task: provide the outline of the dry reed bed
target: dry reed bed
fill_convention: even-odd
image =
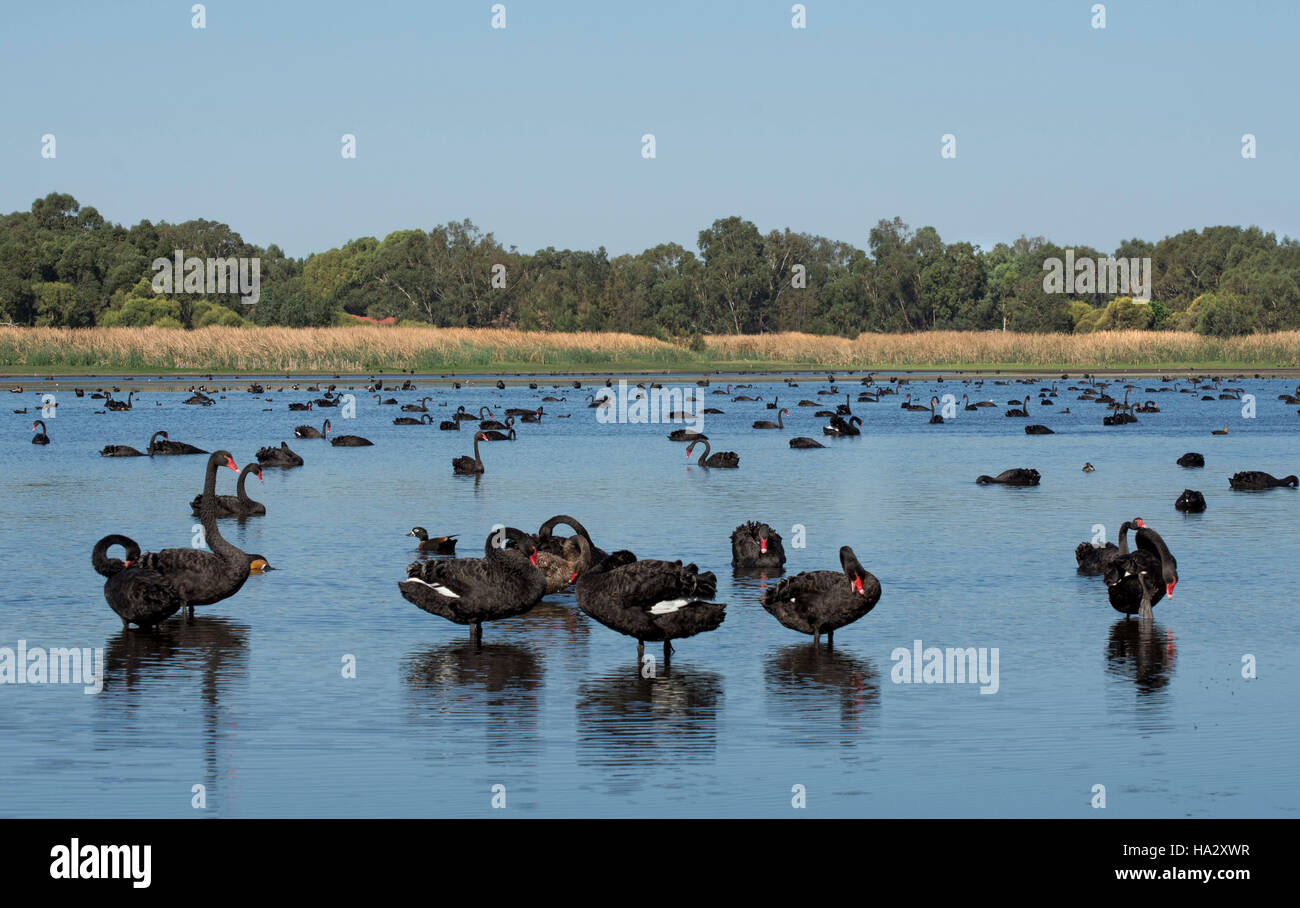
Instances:
[[[1204,364],[1300,368],[1300,331],[1222,339],[1181,332],[1114,331],[1082,335],[1041,335],[994,332],[933,332],[901,335],[865,334],[853,339],[789,333],[754,336],[713,336],[705,338],[703,350],[632,334],[527,332],[503,329],[457,329],[351,326],[326,328],[206,328],[194,331],[159,328],[0,328],[0,367],[23,371],[47,370],[281,372],[367,372],[381,370],[451,371],[509,367],[537,371],[608,367],[687,369],[733,364],[871,368],[935,366],[1113,367],[1130,368]]]

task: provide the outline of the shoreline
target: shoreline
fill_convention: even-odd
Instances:
[[[841,370],[810,367],[755,371],[634,370],[517,372],[477,371],[434,373],[404,372],[342,373],[308,372],[267,374],[254,372],[198,372],[152,373],[101,371],[82,373],[21,373],[0,371],[0,390],[12,393],[56,389],[66,385],[87,390],[99,390],[97,383],[122,383],[139,393],[184,390],[207,383],[262,384],[267,391],[288,391],[293,383],[367,384],[378,379],[384,381],[384,392],[400,392],[400,382],[410,380],[418,389],[460,382],[466,390],[495,390],[495,386],[477,383],[501,380],[509,387],[527,386],[531,381],[548,390],[594,391],[605,386],[605,381],[666,381],[675,384],[695,384],[707,377],[712,388],[745,382],[777,384],[790,377],[800,382],[826,383],[827,376],[834,375],[838,384],[858,386],[868,374],[877,377],[873,384],[889,384],[893,378],[915,381],[1017,380],[1081,381],[1088,377],[1109,379],[1186,380],[1191,378],[1260,379],[1300,379],[1300,368],[1259,367],[1216,368],[1186,367],[1124,369],[1111,366],[1093,369],[1034,367],[995,369],[984,367],[954,369],[939,365],[930,368]],[[222,387],[222,391],[247,391],[246,387]],[[570,387],[575,380],[583,382],[580,390]]]

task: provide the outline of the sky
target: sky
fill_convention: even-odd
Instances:
[[[205,4],[206,28],[192,28],[192,0],[45,0],[0,11],[0,211],[25,210],[48,191],[66,192],[118,223],[203,218],[227,223],[248,241],[300,257],[365,237],[466,219],[526,253],[548,246],[627,253],[672,240],[694,250],[698,233],[716,219],[738,214],[767,230],[790,228],[866,247],[869,230],[882,217],[936,228],[944,240],[992,245],[1026,235],[1108,251],[1130,236],[1150,239],[1217,224],[1255,225],[1279,235],[1300,236],[1299,2],[1133,0],[1105,3],[1105,29],[1093,28],[1093,0],[968,0],[806,1],[806,29],[791,28],[791,0],[660,2],[505,0],[505,29],[492,28],[492,0],[332,2],[214,0]],[[356,136],[356,158],[341,156],[343,134]],[[1245,133],[1255,135],[1256,158],[1241,156]],[[955,158],[941,156],[943,135],[955,136]],[[41,157],[46,134],[55,136],[55,158]],[[655,137],[655,158],[641,154],[646,133]]]

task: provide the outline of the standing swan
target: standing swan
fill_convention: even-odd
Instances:
[[[475,437],[473,448],[474,454],[473,459],[465,455],[452,459],[453,473],[460,475],[477,475],[485,472],[479,449],[479,441],[488,439],[484,433],[478,432]]]
[[[1127,615],[1138,614],[1140,619],[1149,620],[1152,616],[1152,608],[1167,594],[1171,599],[1178,580],[1176,560],[1161,537],[1153,530],[1145,526],[1137,530],[1135,538],[1137,551],[1125,556],[1114,559],[1106,569],[1104,577],[1112,607]]]
[[[486,539],[483,558],[418,561],[407,566],[407,578],[398,584],[403,597],[425,611],[456,623],[471,626],[471,640],[482,643],[482,622],[522,615],[533,608],[546,593],[546,579],[536,565],[537,551],[531,537],[517,529],[507,528],[492,532]],[[512,541],[522,542],[523,547],[500,548],[496,543]]]
[[[142,628],[152,627],[174,614],[183,606],[184,602],[168,579],[157,571],[139,564],[140,547],[128,537],[114,533],[99,540],[92,551],[92,563],[96,571],[108,579],[104,587],[105,599],[127,628],[132,621]],[[107,557],[107,551],[118,544],[125,549],[126,561]]]
[[[238,472],[238,468],[229,452],[223,450],[212,453],[207,463],[205,482],[200,504],[200,518],[209,550],[193,548],[172,548],[142,555],[141,564],[159,572],[169,581],[191,611],[195,605],[208,605],[225,599],[237,593],[249,576],[249,556],[222,537],[216,522],[216,471],[221,465]]]
[[[604,626],[637,639],[638,658],[643,655],[645,641],[663,641],[665,662],[669,660],[672,650],[670,640],[684,638],[716,629],[725,619],[725,604],[706,601],[716,595],[716,576],[710,572],[700,573],[696,565],[658,560],[638,561],[632,552],[623,550],[614,552],[579,577],[576,588],[577,602],[583,612]]]
[[[833,643],[833,632],[870,612],[881,598],[881,587],[878,579],[861,565],[850,547],[844,545],[839,552],[842,572],[824,571],[805,572],[783,579],[764,595],[762,606],[783,625],[793,630],[812,635],[816,645],[822,632],[826,631],[828,644]]]

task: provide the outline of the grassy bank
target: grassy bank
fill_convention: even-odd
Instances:
[[[688,372],[770,369],[946,369],[951,370],[1300,369],[1300,331],[1222,339],[1181,332],[1116,331],[1081,335],[1041,335],[992,332],[935,332],[901,335],[864,334],[854,339],[788,333],[738,337],[721,335],[704,338],[702,349],[635,335],[607,333],[534,333],[500,329],[450,329],[361,326],[317,329],[212,327],[193,331],[158,328],[0,328],[0,371],[13,375],[218,373],[265,374],[413,372],[634,372],[666,370]]]

